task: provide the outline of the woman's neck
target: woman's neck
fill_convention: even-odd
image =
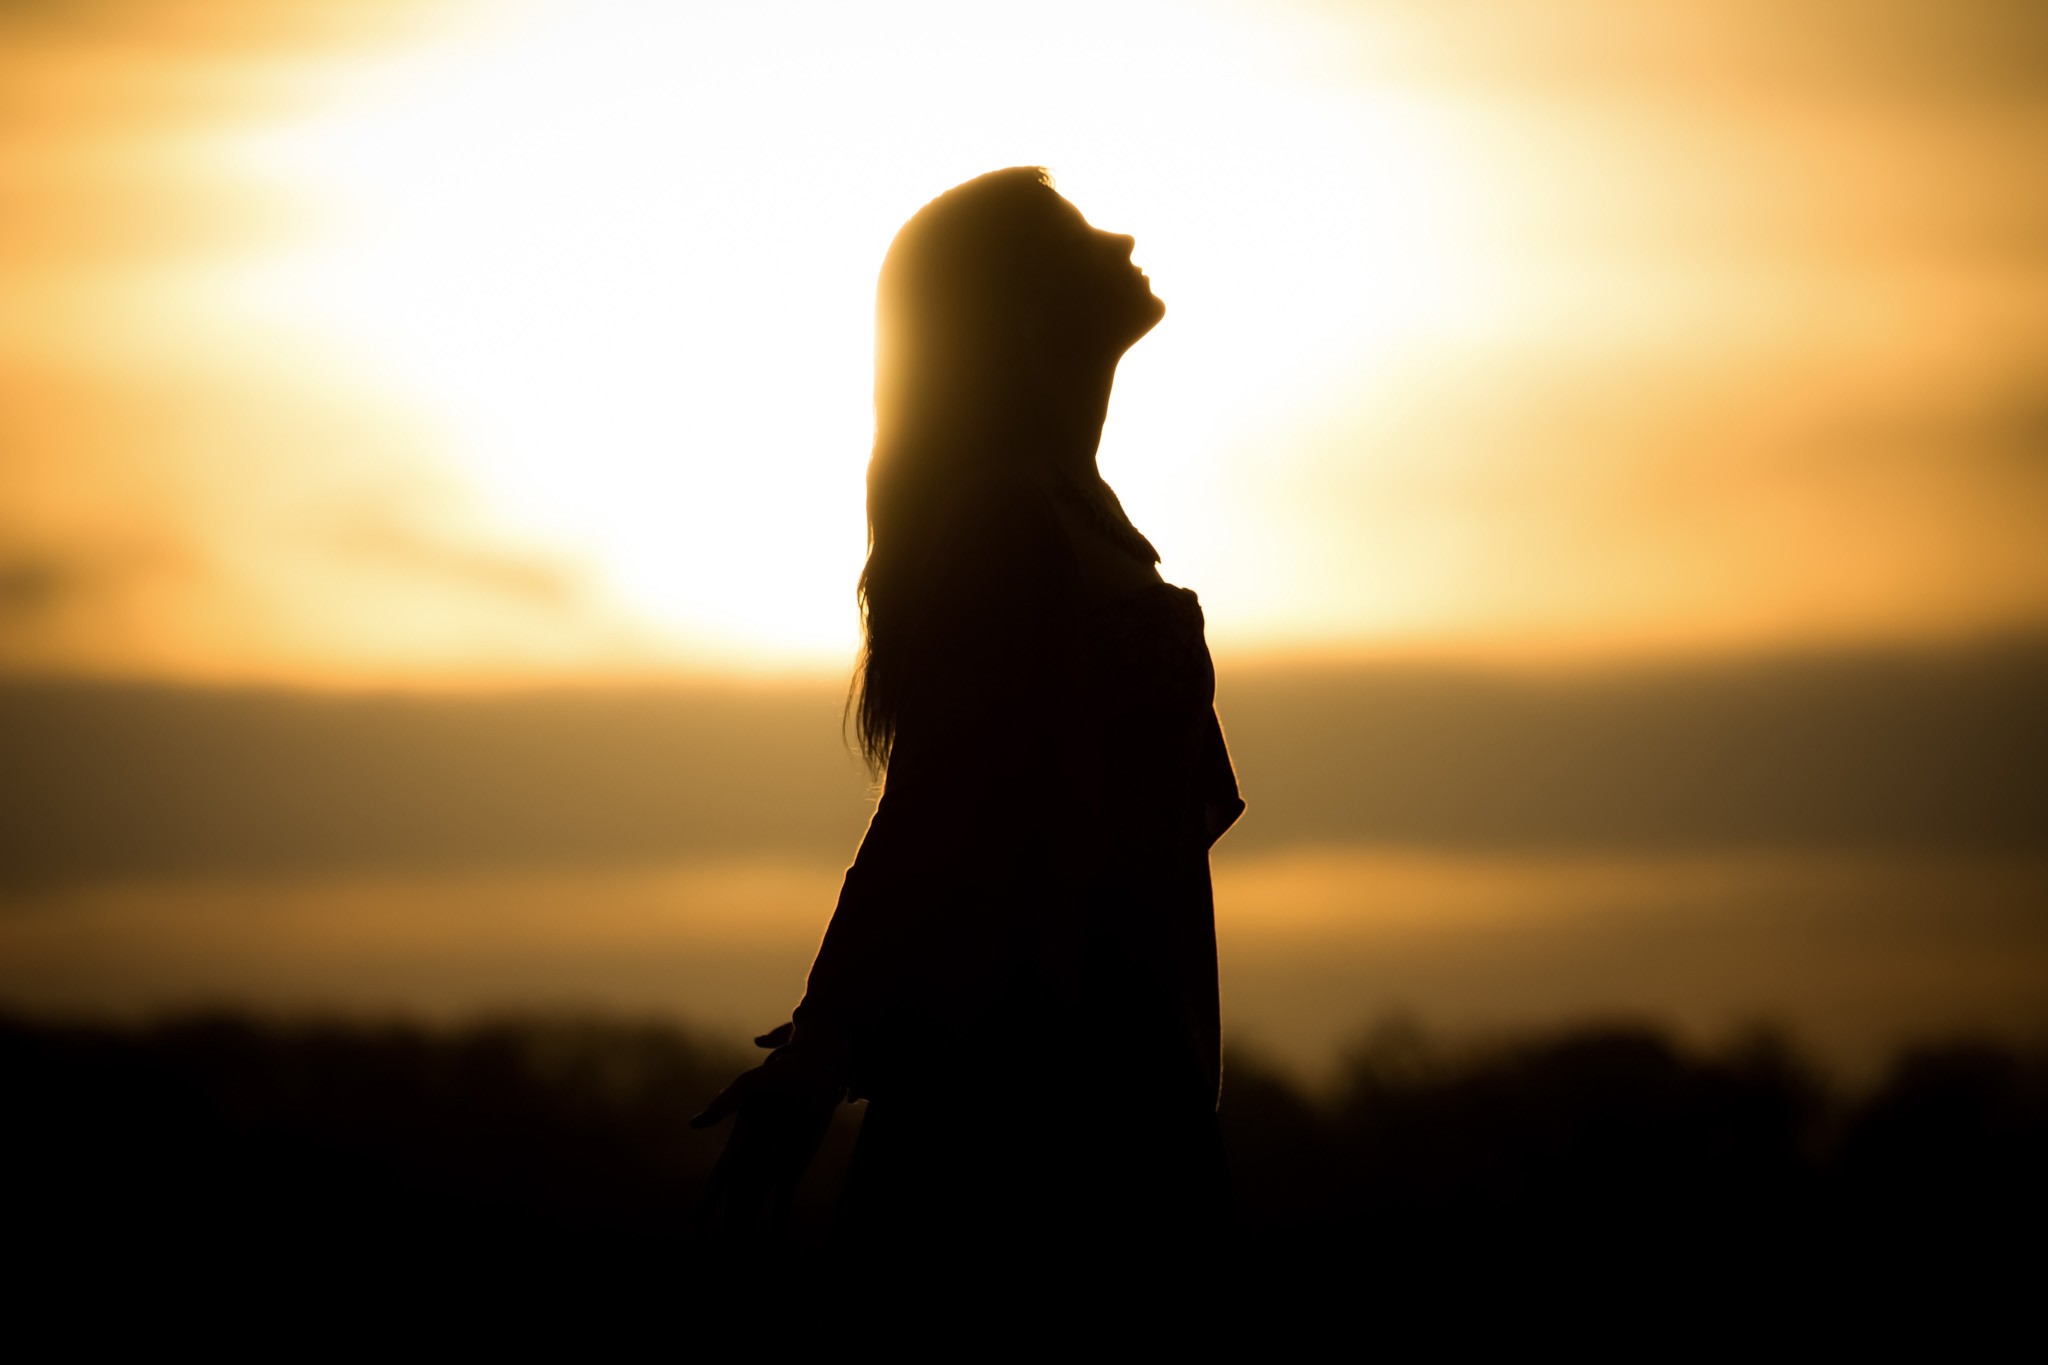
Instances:
[[[1097,457],[1115,373],[1114,362],[1091,373],[1060,375],[1057,382],[1038,385],[1008,426],[1019,453],[1062,477],[1085,482],[1099,480]]]

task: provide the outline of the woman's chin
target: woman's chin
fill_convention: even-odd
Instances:
[[[1099,315],[1099,325],[1103,330],[1097,333],[1120,351],[1126,350],[1150,332],[1163,318],[1167,312],[1165,303],[1148,292],[1119,304],[1115,312]]]
[[[1137,324],[1131,338],[1134,342],[1148,333],[1163,319],[1167,311],[1165,303],[1155,295],[1148,292],[1138,312]]]

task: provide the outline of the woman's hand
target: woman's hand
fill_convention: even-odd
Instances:
[[[736,1077],[691,1123],[694,1128],[709,1128],[736,1114],[736,1124],[711,1178],[705,1202],[706,1218],[714,1231],[756,1241],[770,1240],[786,1229],[795,1190],[822,1142],[847,1085],[839,1051],[811,1041],[796,1041],[792,1025],[786,1024],[755,1040],[758,1046],[775,1049],[766,1061]]]

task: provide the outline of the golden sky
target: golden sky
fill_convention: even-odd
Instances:
[[[1711,1033],[1776,1017],[1850,1067],[1928,1031],[2048,1029],[2048,821],[2038,777],[2048,759],[2048,178],[2048,9],[2033,0],[1041,0],[1038,4],[22,0],[0,5],[0,1008],[117,1013],[205,1004],[443,1013],[547,1003],[660,1011],[748,1035],[784,1017],[873,794],[837,729],[855,630],[874,276],[893,230],[928,197],[987,168],[1038,162],[1098,225],[1132,233],[1169,316],[1123,365],[1102,464],[1176,581],[1201,591],[1248,813],[1216,854],[1226,1016],[1234,1036],[1311,1069],[1360,1021],[1395,1008],[1472,1029],[1621,1012]]]
[[[993,165],[1043,162],[1094,222],[1134,233],[1170,318],[1126,363],[1102,461],[1177,580],[1201,590],[1222,655],[1441,655],[1513,664],[1925,642],[2036,628],[2048,614],[2048,185],[2032,168],[2048,118],[2039,8],[2004,0],[1691,3],[821,5],[561,4],[20,4],[0,12],[0,296],[0,664],[9,670],[300,684],[414,684],[845,669],[853,647],[872,278],[893,228],[930,194]]]

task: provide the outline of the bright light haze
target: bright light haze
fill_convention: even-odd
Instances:
[[[1399,1009],[1446,1029],[1511,1029],[1596,1015],[1657,1018],[1703,1038],[1777,1019],[1851,1070],[1946,1029],[2047,1037],[2048,489],[2048,6],[2019,0],[1130,0],[1021,4],[114,0],[0,8],[0,1010],[125,1015],[201,1005],[445,1016],[536,1004],[669,1013],[741,1040],[786,1017],[874,795],[838,724],[855,651],[875,275],[895,229],[932,195],[997,166],[1041,163],[1096,226],[1127,233],[1169,314],[1122,364],[1101,463],[1173,581],[1200,591],[1248,813],[1215,855],[1228,1036],[1313,1071],[1361,1023]]]
[[[2041,179],[2024,175],[2048,106],[2012,48],[2039,27],[2011,5],[1650,6],[1570,0],[1546,6],[1151,4],[1002,6],[557,4],[419,7],[372,21],[346,6],[144,6],[10,18],[8,193],[38,210],[7,217],[0,335],[9,417],[5,663],[13,669],[329,685],[844,670],[853,652],[874,270],[894,230],[923,200],[982,169],[1042,162],[1096,225],[1132,233],[1170,316],[1124,364],[1102,463],[1176,580],[1201,590],[1223,655],[1425,654],[1522,664],[1957,637],[2039,623],[2048,604],[2048,477],[2039,456],[2044,310]]]

